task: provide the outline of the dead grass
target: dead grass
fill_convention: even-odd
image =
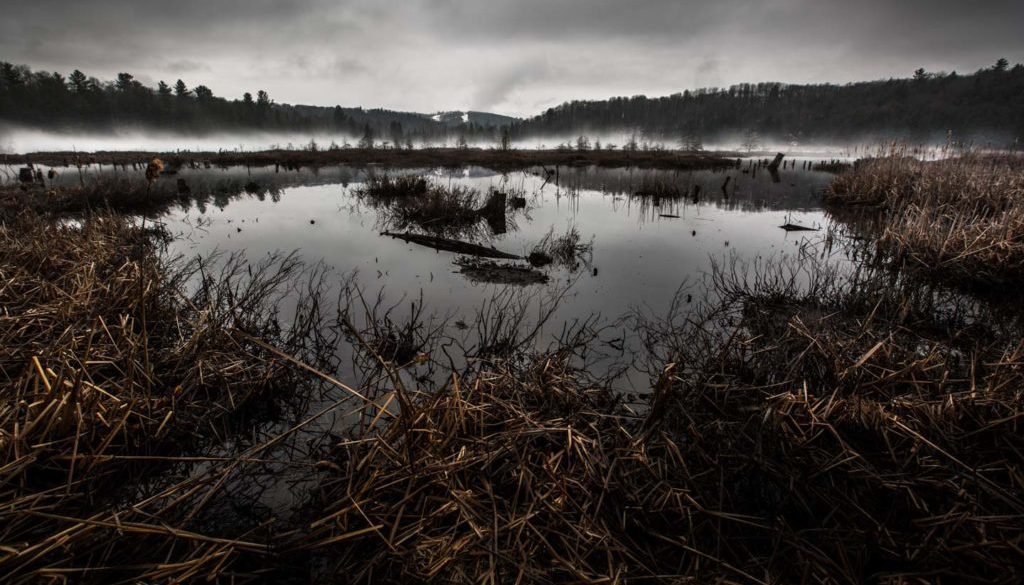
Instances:
[[[983,289],[998,289],[1024,282],[1024,167],[1018,157],[985,155],[968,152],[931,162],[921,162],[897,150],[884,157],[860,161],[851,170],[837,177],[826,199],[832,204],[878,207],[884,209],[887,225],[878,235],[879,249],[895,264],[931,274],[955,283]]]
[[[323,487],[323,516],[311,523],[314,530],[306,546],[326,557],[330,575],[343,575],[351,582],[402,582],[426,580],[438,582],[591,582],[657,575],[663,570],[678,571],[674,561],[683,544],[670,537],[664,542],[658,533],[666,518],[676,518],[687,506],[663,480],[671,472],[658,458],[665,456],[661,445],[647,445],[637,419],[618,404],[614,394],[604,387],[587,385],[566,367],[565,355],[540,358],[521,371],[503,364],[467,378],[456,377],[444,388],[421,399],[403,418],[405,424],[393,424],[369,440],[337,448],[331,458],[345,473]]]
[[[275,258],[253,265],[226,258],[222,270],[212,271],[210,262],[171,263],[159,253],[160,231],[114,215],[91,216],[77,223],[60,223],[27,212],[0,227],[0,341],[0,454],[0,575],[6,583],[80,576],[97,566],[126,567],[140,580],[158,580],[219,567],[239,551],[262,548],[204,536],[167,518],[155,519],[134,508],[117,512],[117,497],[147,480],[138,474],[138,461],[167,459],[217,435],[222,421],[275,393],[294,389],[298,382],[292,368],[252,339],[297,351],[306,335],[301,310],[289,331],[280,324],[274,300],[299,277],[302,267],[294,257]]]
[[[135,180],[127,178],[106,178],[92,181],[82,186],[46,188],[35,184],[25,189],[16,186],[0,187],[0,218],[14,218],[26,209],[39,213],[76,214],[92,211],[113,211],[123,213],[147,213],[164,209],[177,201],[188,201],[188,197],[180,194],[169,185],[157,183],[153,185],[147,183],[141,172]]]
[[[556,236],[553,228],[533,247],[527,257],[531,265],[540,267],[550,265],[561,266],[573,272],[591,264],[593,249],[593,242],[583,242],[582,237],[575,226],[570,226],[564,234]]]
[[[327,456],[333,468],[310,507],[317,514],[297,548],[314,553],[323,578],[362,582],[710,582],[910,582],[941,577],[959,582],[1014,583],[1021,579],[1022,497],[1020,407],[1024,385],[1024,347],[1018,331],[980,324],[956,307],[959,299],[902,287],[882,273],[847,278],[823,266],[781,264],[745,271],[735,266],[718,268],[712,283],[714,301],[693,314],[680,299],[667,316],[639,315],[637,326],[650,348],[652,383],[647,410],[639,414],[620,401],[620,396],[573,367],[568,349],[521,360],[485,361],[473,372],[454,373],[441,389],[421,389],[389,423],[354,440],[343,441]]]
[[[1024,385],[1024,348],[1019,331],[978,310],[973,301],[915,286],[905,287],[887,273],[844,276],[831,270],[804,264],[768,266],[749,271],[728,266],[717,270],[713,290],[719,301],[696,316],[683,312],[681,299],[668,316],[645,316],[640,323],[654,357],[651,366],[672,374],[671,397],[654,403],[669,432],[683,446],[680,466],[693,478],[684,488],[702,509],[720,514],[723,521],[705,519],[704,530],[687,529],[690,546],[718,551],[721,559],[769,582],[905,582],[940,577],[958,582],[1013,583],[1021,579],[1022,499],[1020,407]]]

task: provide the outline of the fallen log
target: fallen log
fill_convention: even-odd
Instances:
[[[381,235],[399,239],[409,242],[438,250],[485,258],[518,260],[523,257],[498,250],[492,247],[487,247],[458,240],[434,236],[409,233],[397,233],[384,231]]]
[[[792,231],[819,231],[819,228],[808,227],[790,223],[787,223],[779,227],[787,232]]]

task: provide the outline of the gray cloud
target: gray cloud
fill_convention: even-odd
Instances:
[[[1015,62],[1024,60],[1024,4],[1018,0],[993,0],[971,3],[949,0],[830,2],[819,0],[725,0],[694,2],[671,0],[315,0],[179,0],[173,3],[151,0],[8,0],[0,24],[0,53],[2,59],[65,72],[78,68],[103,78],[128,70],[141,79],[185,79],[190,85],[205,84],[224,96],[265,88],[279,102],[358,105],[427,111],[467,107],[524,115],[569,99],[593,99],[625,94],[661,95],[703,85],[726,85],[744,81],[839,82],[907,75],[915,69],[971,71],[1004,56]]]

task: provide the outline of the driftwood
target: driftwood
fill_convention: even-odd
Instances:
[[[410,233],[397,233],[384,231],[381,235],[397,238],[412,243],[444,251],[485,258],[518,260],[523,257],[508,253],[492,248],[448,238]]]

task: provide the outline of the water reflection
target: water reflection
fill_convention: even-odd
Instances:
[[[271,168],[182,169],[177,177],[187,182],[192,194],[161,217],[178,237],[171,250],[185,254],[206,254],[215,250],[244,251],[253,259],[277,250],[299,250],[308,261],[323,261],[340,273],[358,271],[361,284],[380,286],[399,294],[423,291],[427,305],[465,316],[488,292],[487,287],[463,278],[453,263],[458,255],[379,235],[383,231],[401,230],[459,239],[524,257],[551,232],[564,233],[570,226],[594,244],[589,264],[596,269],[581,277],[563,311],[566,319],[581,318],[590,314],[617,315],[638,304],[660,305],[683,282],[706,272],[711,258],[732,254],[753,259],[793,248],[812,235],[786,232],[778,228],[788,221],[807,226],[826,225],[819,194],[832,177],[826,173],[798,170],[782,171],[783,183],[773,183],[768,173],[744,174],[739,170],[684,172],[631,169],[573,168],[541,169],[501,174],[483,169],[386,171],[424,175],[441,188],[479,194],[470,204],[484,206],[488,195],[499,191],[523,202],[518,209],[505,201],[505,229],[493,229],[493,222],[473,221],[461,229],[436,230],[396,213],[395,206],[367,200],[359,195],[368,178],[385,170],[339,167],[285,172]],[[547,268],[551,283],[565,283],[574,275],[553,265]],[[661,195],[648,195],[652,185],[660,185]],[[727,177],[732,177],[725,192],[720,188]]]

